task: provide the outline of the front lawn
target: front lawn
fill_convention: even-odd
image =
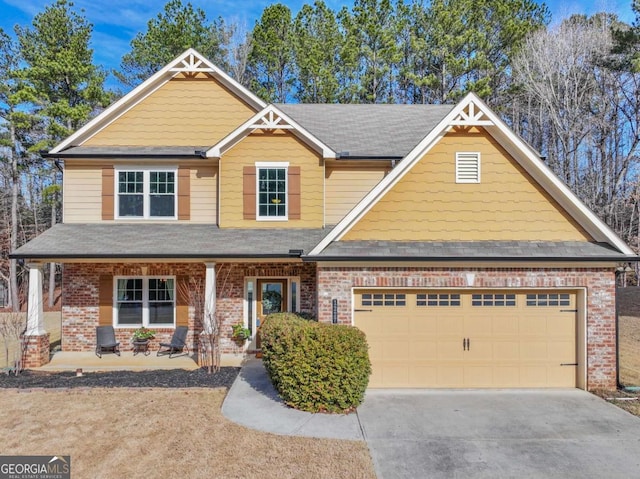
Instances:
[[[4,431],[2,446],[2,455],[71,455],[71,477],[113,478],[170,477],[195,478],[309,477],[316,478],[376,478],[365,442],[280,436],[251,430],[228,421],[220,412],[226,389],[197,388],[181,389],[119,389],[93,388],[80,390],[0,390],[0,402],[3,412],[0,416],[0,430]]]

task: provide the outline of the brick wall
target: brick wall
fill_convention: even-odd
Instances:
[[[50,336],[48,332],[47,334],[34,336],[24,336],[25,348],[23,356],[23,368],[34,368],[42,366],[49,363],[50,359]]]
[[[317,266],[318,298],[318,317],[320,321],[330,322],[332,318],[332,299],[338,300],[338,322],[345,324],[352,324],[352,288],[362,287],[459,288],[566,288],[571,287],[587,289],[587,377],[588,389],[616,389],[615,322],[615,274],[613,269],[597,268],[554,269],[498,268],[424,268],[364,267],[360,268]],[[468,282],[472,276],[472,287]]]
[[[96,342],[95,331],[99,321],[99,279],[101,275],[124,276],[141,276],[145,267],[147,276],[186,275],[190,277],[191,303],[189,318],[189,349],[195,348],[197,341],[193,336],[202,330],[202,300],[204,296],[205,267],[204,263],[151,263],[129,264],[121,263],[85,264],[64,264],[62,298],[62,351],[94,351]],[[238,345],[231,338],[231,325],[243,321],[244,277],[300,277],[300,305],[302,311],[316,312],[315,265],[306,263],[284,263],[250,264],[238,263],[236,264],[218,264],[216,271],[217,311],[222,322],[221,353],[239,353]],[[121,351],[132,351],[131,337],[136,327],[130,328],[116,328],[116,339],[121,342]],[[158,332],[149,347],[153,351],[157,350],[159,343],[168,341],[173,333],[173,329],[152,328]]]

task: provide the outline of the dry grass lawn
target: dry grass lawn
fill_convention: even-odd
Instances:
[[[60,343],[61,337],[61,311],[46,311],[44,314],[45,330],[50,333],[50,342],[52,345]],[[7,366],[7,360],[4,341],[1,335],[0,338],[0,368],[3,368]],[[12,342],[9,347],[9,359],[13,358],[14,352],[17,346],[17,342]],[[0,321],[16,313],[1,312],[0,313]],[[26,317],[26,313],[17,313],[22,315]]]
[[[0,417],[0,430],[4,431],[2,455],[71,455],[72,477],[85,478],[140,478],[144,477],[219,478],[298,477],[321,478],[376,478],[366,444],[362,442],[291,437],[253,431],[226,420],[220,412],[225,393],[222,389],[88,389],[84,390],[35,390],[24,392],[13,390],[0,391],[3,413]]]

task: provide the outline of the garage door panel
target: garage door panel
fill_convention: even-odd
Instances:
[[[437,342],[433,339],[429,340],[419,340],[413,341],[409,343],[409,353],[411,360],[416,361],[424,361],[426,360],[433,361],[437,360]]]
[[[473,291],[444,292],[417,290],[399,292],[384,292],[381,300],[394,306],[366,305],[360,303],[360,294],[356,293],[355,324],[365,332],[369,345],[373,370],[370,387],[576,387],[576,367],[560,367],[561,363],[576,363],[576,328],[575,293],[564,294],[562,307],[558,306],[560,295],[553,297],[549,293],[505,292],[482,291],[480,297]]]

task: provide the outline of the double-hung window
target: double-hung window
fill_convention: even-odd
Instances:
[[[116,279],[115,325],[120,326],[142,326],[173,327],[175,323],[175,277],[121,277]]]
[[[176,169],[153,169],[121,169],[117,171],[116,179],[117,183],[117,208],[118,218],[145,218],[176,219],[177,197],[176,191],[177,179]]]
[[[286,220],[288,215],[287,181],[288,167],[288,163],[259,163],[256,165],[257,189],[257,201],[258,219],[265,220]]]

